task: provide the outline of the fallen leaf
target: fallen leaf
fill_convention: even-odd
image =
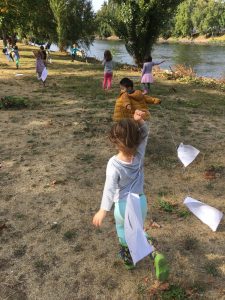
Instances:
[[[209,170],[205,172],[204,177],[205,179],[210,180],[216,179],[216,174],[214,170]]]
[[[149,279],[148,277],[145,277],[144,280],[145,283],[147,283]]]
[[[151,225],[152,228],[161,228],[161,225],[155,222],[154,221]]]
[[[163,291],[168,290],[170,286],[169,283],[165,282],[164,283],[157,281],[155,281],[149,291],[151,295],[156,295],[159,291]]]
[[[53,186],[54,187],[57,182],[58,181],[54,180],[51,182],[51,186]]]
[[[2,231],[2,230],[7,228],[6,223],[4,223],[0,225],[0,231]]]

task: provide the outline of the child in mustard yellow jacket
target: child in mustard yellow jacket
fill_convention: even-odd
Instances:
[[[127,78],[123,78],[120,82],[120,84],[121,92],[119,97],[116,101],[113,118],[113,121],[117,122],[125,118],[132,118],[135,111],[136,110],[146,111],[145,121],[149,119],[150,114],[148,110],[148,104],[159,104],[161,103],[160,99],[151,97],[143,94],[141,90],[134,90],[133,85],[133,81]]]

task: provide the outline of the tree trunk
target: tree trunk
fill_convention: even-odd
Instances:
[[[135,64],[139,67],[143,67],[143,65],[145,57],[151,55],[152,48],[153,44],[153,40],[151,43],[145,43],[143,46],[143,42],[141,46],[136,45],[136,43],[135,42],[131,43],[135,46],[130,47],[126,42],[125,45],[125,46],[128,52],[133,58],[135,62]]]
[[[3,28],[2,30],[3,44],[4,47],[7,47],[7,37],[6,32]]]

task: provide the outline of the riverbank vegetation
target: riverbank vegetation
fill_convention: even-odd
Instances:
[[[216,38],[225,34],[225,4],[223,0],[218,1],[210,0],[211,1],[199,0],[186,0],[181,2],[173,12],[172,16],[168,22],[164,22],[164,26],[161,26],[161,30],[160,35],[165,39],[175,40],[178,41],[185,37],[194,39],[200,36],[207,38],[213,37],[214,41],[221,41],[221,38]],[[112,35],[119,35],[118,31],[115,28],[110,21],[115,14],[115,7],[112,7],[109,0],[109,4],[104,3],[101,9],[97,14],[98,28],[98,35],[103,38],[106,38]],[[153,16],[149,17],[151,21],[151,25],[154,26],[155,18],[154,20],[154,13]],[[136,15],[142,13],[137,11]],[[141,6],[141,1],[139,5]]]
[[[129,66],[117,67],[114,71],[113,88],[109,91],[102,91],[103,68],[100,63],[71,62],[70,57],[62,53],[52,53],[52,64],[48,65],[49,73],[45,89],[37,80],[34,67],[33,48],[19,44],[21,60],[20,76],[15,76],[18,72],[13,64],[6,61],[4,55],[0,53],[1,64],[0,83],[0,95],[4,102],[18,104],[10,107],[8,104],[0,109],[0,127],[1,133],[0,156],[0,193],[1,197],[0,230],[0,299],[40,299],[44,300],[60,299],[158,299],[162,300],[187,299],[224,299],[224,278],[225,274],[224,251],[225,227],[223,221],[215,233],[191,214],[182,203],[187,193],[195,198],[224,211],[225,145],[225,110],[224,93],[219,88],[174,80],[168,80],[156,74],[151,94],[163,100],[161,106],[151,106],[151,131],[145,158],[145,190],[148,200],[149,213],[146,221],[145,228],[159,249],[165,253],[169,261],[171,272],[168,284],[160,286],[155,281],[154,269],[148,258],[139,263],[134,271],[128,272],[117,256],[118,245],[112,211],[101,229],[95,229],[91,223],[94,213],[98,210],[104,184],[106,163],[115,152],[107,140],[107,134],[112,124],[112,115],[116,98],[119,93],[119,81],[125,76],[133,79],[136,88],[140,88],[140,71]],[[193,145],[201,151],[196,161],[184,172],[177,158],[176,148],[172,140],[171,132],[177,146],[180,142]],[[23,107],[17,103],[26,103]]]

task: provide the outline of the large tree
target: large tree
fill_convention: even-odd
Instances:
[[[30,36],[34,36],[37,38],[45,40],[50,39],[52,40],[56,38],[56,33],[53,15],[48,1],[44,0],[0,0],[0,27],[4,41],[4,45],[6,42],[6,36],[12,36],[17,32],[21,37]]]
[[[225,2],[222,0],[186,0],[181,3],[178,7],[174,21],[175,27],[174,25],[173,34],[176,36],[180,37],[180,36],[184,37],[189,36],[194,32],[201,34],[212,34],[210,35],[218,34],[224,30],[225,24]]]
[[[90,42],[94,39],[95,23],[95,17],[90,0],[50,0],[50,5],[53,12],[56,24],[58,40],[57,40],[59,47],[62,50],[65,46],[79,41],[85,45],[89,46]]]
[[[72,43],[79,42],[89,46],[90,42],[94,39],[95,25],[95,17],[90,0],[19,0],[0,0],[0,26],[1,34],[4,39],[4,43],[6,43],[6,36],[11,36],[18,32],[21,37],[27,36],[34,37],[39,40],[44,41],[50,40],[58,43],[60,48],[62,49],[66,46]]]
[[[152,48],[166,24],[174,14],[177,6],[182,0],[133,0],[110,0],[109,3],[113,16],[111,20],[114,29],[117,35],[125,41],[125,45],[128,53],[134,57],[136,63],[139,65],[143,62],[145,56],[151,53]]]
[[[110,23],[111,15],[111,13],[109,5],[108,6],[107,2],[104,2],[101,7],[101,9],[97,12],[96,16],[97,32],[97,33],[100,38],[106,38],[114,34],[113,28],[112,27]]]

